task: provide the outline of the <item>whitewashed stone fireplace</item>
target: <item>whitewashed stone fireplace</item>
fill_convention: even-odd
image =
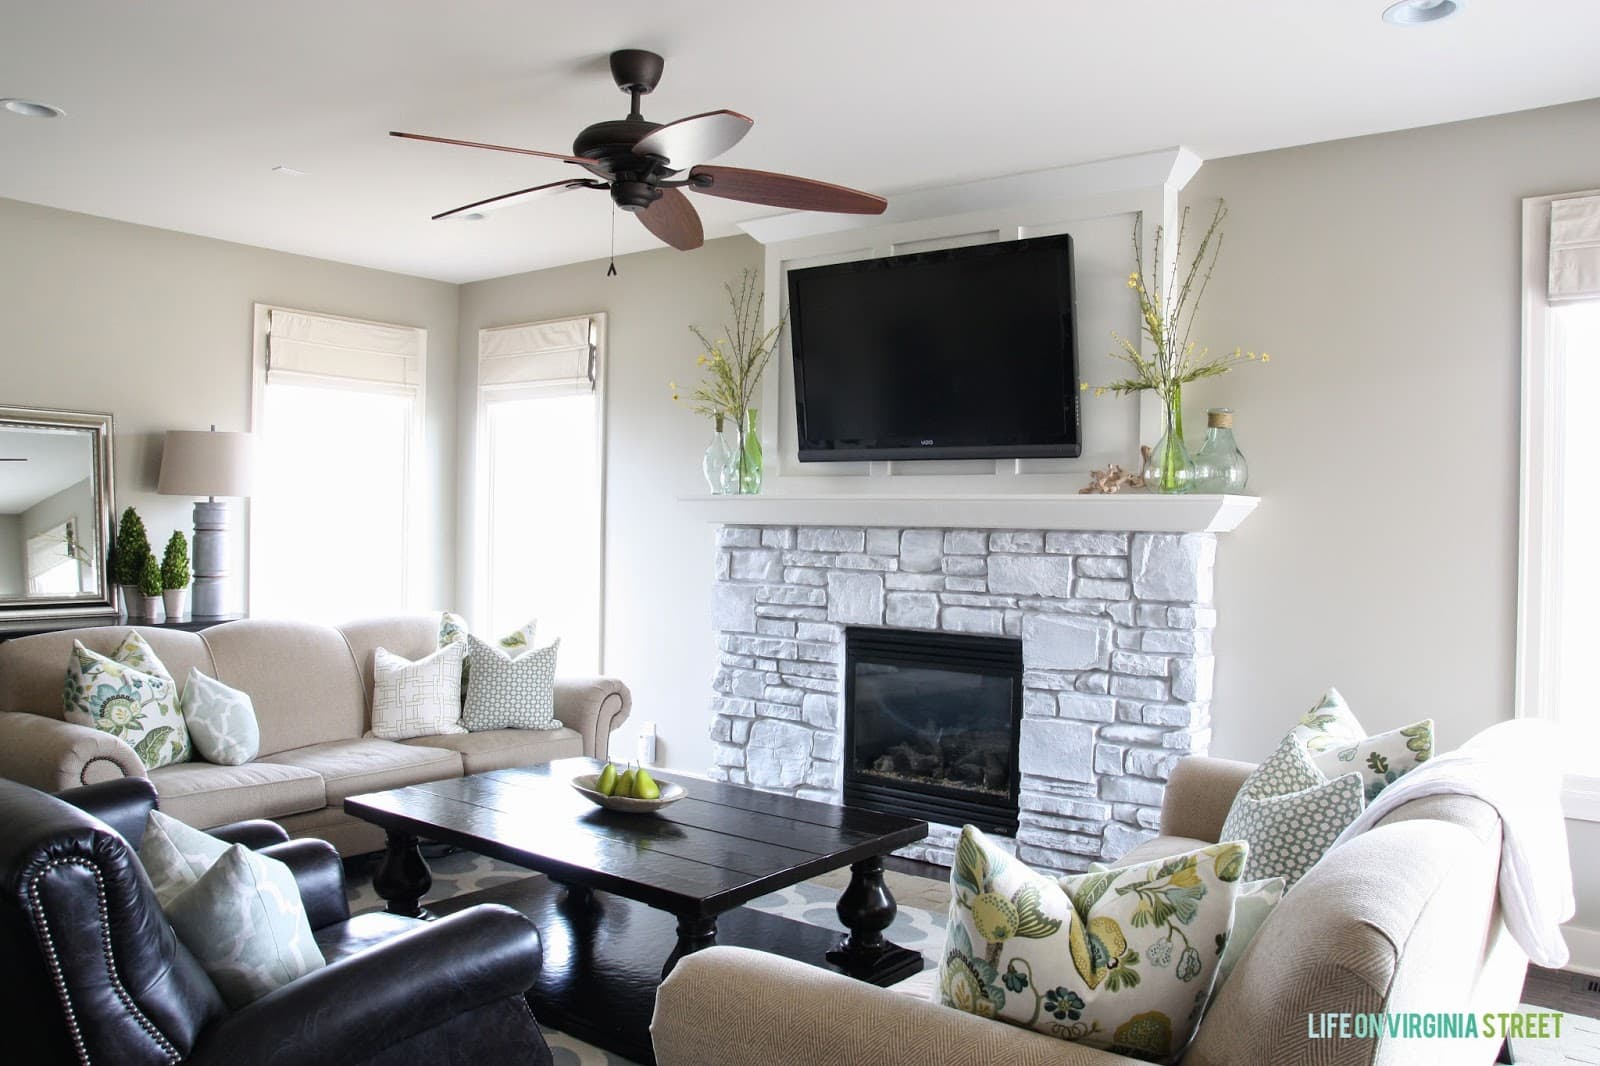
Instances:
[[[819,800],[841,801],[843,747],[844,628],[863,626],[1012,636],[1023,642],[1023,683],[1017,852],[1043,869],[1066,872],[1121,855],[1156,829],[1165,782],[1176,759],[1208,747],[1212,682],[1213,580],[1217,528],[1231,528],[1255,503],[1254,499],[1213,497],[1212,501],[1238,501],[1229,521],[1200,523],[1200,531],[1005,529],[745,523],[719,525],[712,609],[720,658],[711,704],[715,778]],[[936,826],[927,840],[907,851],[915,857],[948,864],[955,830]]]

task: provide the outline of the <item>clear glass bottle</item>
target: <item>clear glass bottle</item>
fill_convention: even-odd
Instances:
[[[1245,458],[1236,443],[1233,432],[1233,410],[1226,408],[1213,408],[1208,411],[1208,428],[1205,440],[1195,457],[1196,477],[1196,491],[1204,493],[1242,493],[1247,486],[1248,470]]]
[[[718,412],[714,417],[714,432],[703,458],[703,473],[712,494],[717,495],[737,492],[738,464],[734,450],[730,445],[725,432],[724,414]]]
[[[738,471],[737,487],[729,490],[746,494],[760,494],[763,481],[763,452],[760,438],[757,408],[748,408],[744,413],[744,418],[739,425],[739,437],[737,461]]]
[[[1195,464],[1185,445],[1183,435],[1181,386],[1174,386],[1170,397],[1163,397],[1163,435],[1146,458],[1142,471],[1147,491],[1168,494],[1179,494],[1194,491]]]

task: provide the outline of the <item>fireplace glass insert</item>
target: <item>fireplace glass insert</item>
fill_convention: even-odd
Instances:
[[[930,632],[851,627],[846,632],[844,799],[850,804],[952,825],[971,823],[987,831],[1014,834],[1017,828],[1018,743],[1022,704],[1022,643],[1013,639]]]

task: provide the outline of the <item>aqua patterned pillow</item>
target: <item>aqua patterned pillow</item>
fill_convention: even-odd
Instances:
[[[283,862],[251,851],[240,845],[232,845],[190,886],[163,909],[176,932],[215,983],[229,1006],[237,1009],[325,965],[325,959],[317,945],[294,876]]]
[[[1249,846],[1248,874],[1253,880],[1281,876],[1290,887],[1314,865],[1365,808],[1365,789],[1360,775],[1352,772],[1329,781],[1312,763],[1301,736],[1292,731],[1283,738],[1275,752],[1246,778],[1230,809],[1221,831],[1222,840],[1244,840]]]
[[[190,759],[190,737],[180,709],[176,683],[139,633],[131,631],[110,658],[91,651],[75,640],[65,679],[63,716],[66,721],[104,731],[128,743],[148,770]]]
[[[466,620],[458,614],[447,611],[442,613],[437,647],[443,648],[453,644],[462,644],[464,654],[469,652],[469,630]],[[532,646],[536,636],[537,624],[536,618],[498,640],[497,645],[515,656],[522,650]],[[465,702],[469,688],[471,665],[470,655],[463,660],[461,676],[461,701]]]
[[[138,852],[139,858],[164,909],[202,877],[228,849],[229,844],[211,835],[192,827],[157,810],[151,810]]]
[[[1222,843],[1150,863],[1053,879],[1035,872],[969,825],[962,830],[951,875],[952,895],[945,956],[940,968],[941,1001],[949,1007],[1145,1061],[1176,1062],[1193,1035],[1215,979],[1247,853],[1243,843]]]
[[[236,766],[253,760],[259,751],[259,728],[252,701],[246,693],[232,688],[194,668],[190,673],[183,690],[181,704],[182,713],[189,730],[195,751],[201,759],[214,764]]]

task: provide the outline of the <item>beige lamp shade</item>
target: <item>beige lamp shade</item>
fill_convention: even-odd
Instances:
[[[253,439],[251,434],[242,432],[219,432],[214,431],[170,431],[166,433],[157,493],[196,497],[247,497],[251,495],[253,466]]]

